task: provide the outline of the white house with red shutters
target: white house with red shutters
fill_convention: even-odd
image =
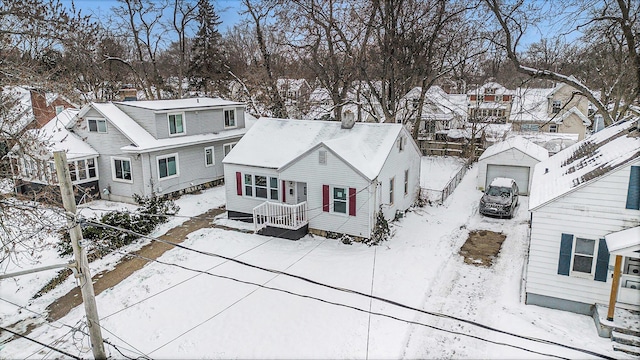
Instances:
[[[341,122],[262,118],[251,128],[223,160],[228,215],[230,219],[253,221],[258,233],[297,240],[308,232],[325,235],[329,233],[344,234],[361,238],[369,238],[374,227],[378,210],[382,211],[386,219],[392,219],[397,212],[405,211],[414,203],[419,193],[420,152],[408,131],[400,124],[370,123],[354,123],[352,118]]]

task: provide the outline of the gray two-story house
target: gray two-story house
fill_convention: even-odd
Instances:
[[[85,106],[71,125],[70,130],[94,148],[99,155],[97,159],[97,176],[101,198],[117,201],[131,202],[134,194],[147,196],[153,194],[162,195],[192,191],[224,179],[222,160],[246,131],[245,127],[244,104],[215,98],[193,98],[189,99],[100,103],[92,103]]]

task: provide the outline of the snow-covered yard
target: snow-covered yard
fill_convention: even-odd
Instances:
[[[207,253],[203,254],[176,248],[158,259],[161,263],[149,264],[113,288],[98,295],[97,301],[104,337],[129,357],[146,356],[153,358],[535,358],[541,355],[500,344],[510,344],[551,355],[572,358],[586,358],[587,354],[557,346],[538,343],[491,331],[460,321],[429,315],[363,296],[317,285],[281,274],[265,271],[211,255],[217,254],[262,267],[294,274],[339,288],[351,289],[428,311],[462,318],[517,334],[541,338],[615,357],[625,355],[612,351],[610,340],[599,338],[591,317],[525,305],[521,301],[522,272],[527,246],[527,198],[523,197],[514,220],[484,218],[476,212],[482,192],[475,189],[477,171],[473,167],[444,205],[416,209],[393,225],[394,238],[375,248],[359,244],[347,245],[312,235],[293,241],[219,229],[203,229],[195,232],[181,245]],[[76,355],[91,357],[88,339],[64,326],[80,324],[84,313],[79,306],[58,322],[37,327],[29,336]],[[498,259],[490,269],[465,264],[458,252],[470,230],[495,230],[507,235]],[[29,293],[29,278],[19,278],[1,283],[1,297],[40,313],[58,291],[31,302],[19,292]],[[224,192],[218,187],[198,195],[181,197],[181,215],[196,215],[222,203]],[[7,343],[0,350],[0,358],[41,358],[59,356],[47,349],[22,339]],[[2,303],[2,325],[10,325],[17,309]],[[187,219],[175,218],[156,232],[154,237]],[[113,347],[106,345],[109,355],[122,357]],[[233,221],[223,220],[225,226],[234,226]],[[462,334],[467,334],[494,342],[476,339]],[[199,271],[189,271],[176,265]]]

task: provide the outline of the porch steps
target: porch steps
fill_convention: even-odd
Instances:
[[[613,345],[613,350],[622,352],[635,356],[640,356],[640,347],[621,344],[615,343]]]
[[[612,341],[620,344],[632,346],[636,347],[640,347],[640,335],[636,334],[628,334],[621,332],[618,330],[613,330],[611,336]]]

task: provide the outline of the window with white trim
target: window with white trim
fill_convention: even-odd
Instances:
[[[90,158],[88,159],[79,159],[81,160],[68,161],[68,164],[70,175],[72,182],[94,179],[97,178],[96,158]],[[55,164],[53,168],[55,174]]]
[[[160,156],[156,157],[157,161],[158,169],[158,175],[159,179],[165,179],[179,176],[178,163],[178,154],[169,154],[171,155]]]
[[[537,124],[522,124],[521,127],[521,131],[534,132],[538,132],[539,130],[539,125]]]
[[[343,187],[333,187],[332,195],[333,201],[333,205],[332,209],[334,213],[338,213],[347,214],[347,188]]]
[[[257,175],[244,173],[244,195],[247,196],[265,199],[279,200],[279,188],[278,186],[279,182],[277,177],[271,177],[263,175]]]
[[[238,142],[233,142],[235,143],[228,143],[223,145],[223,152],[225,157],[227,156],[229,152],[234,148],[237,143]]]
[[[225,128],[236,127],[236,113],[235,109],[227,109],[229,110],[224,110],[224,114]]]
[[[128,158],[112,157],[112,172],[113,180],[115,181],[132,182],[131,160]]]
[[[205,149],[204,147],[205,165],[207,167],[209,167],[215,164],[214,151],[214,147],[206,147]]]
[[[60,114],[63,110],[64,112],[65,107],[61,105],[57,105],[59,106],[55,106],[55,111],[56,115]]]
[[[559,100],[553,100],[552,105],[552,113],[557,114],[555,113],[559,113],[562,107],[562,102]]]
[[[327,151],[325,150],[321,150],[318,152],[319,158],[319,164],[324,165],[326,165],[327,161]]]
[[[168,118],[169,134],[170,136],[184,134],[185,132],[184,114],[180,113],[176,114],[168,114]]]
[[[558,125],[556,124],[550,124],[549,127],[549,132],[552,133],[557,133],[558,131]]]
[[[572,261],[571,269],[573,274],[581,274],[592,275],[594,271],[594,256],[596,248],[596,240],[577,237],[574,237],[574,241],[573,252],[571,261]]]
[[[106,120],[102,119],[87,119],[88,126],[89,132],[106,133],[107,129]]]
[[[394,203],[394,193],[395,177],[394,177],[390,179],[389,184],[389,205],[393,205]]]
[[[404,171],[404,195],[406,196],[408,195],[409,185],[409,171],[408,169]]]

